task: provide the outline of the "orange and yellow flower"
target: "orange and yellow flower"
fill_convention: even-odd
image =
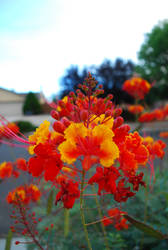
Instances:
[[[155,157],[162,158],[163,158],[165,154],[164,149],[166,146],[166,145],[163,141],[159,140],[155,141],[154,140],[152,137],[148,136],[148,137],[143,138],[143,143],[147,148],[149,152],[150,157],[153,159],[155,159]]]
[[[144,108],[142,105],[131,105],[128,107],[128,111],[131,113],[135,114],[139,114],[143,112]]]
[[[119,150],[117,146],[114,142],[113,139],[114,134],[107,125],[98,125],[93,128],[86,128],[83,123],[73,123],[64,131],[65,135],[65,139],[66,139],[63,143],[59,145],[58,149],[60,152],[62,161],[66,162],[66,163],[70,164],[76,161],[79,156],[84,156],[84,158],[87,157],[95,156],[99,158],[101,164],[105,167],[110,167],[119,156]]]
[[[29,201],[36,202],[40,199],[41,195],[41,193],[37,186],[33,184],[29,185],[31,186],[24,185],[26,186],[20,186],[13,190],[14,191],[9,192],[6,199],[9,204],[16,204],[16,205],[20,203],[27,204],[28,204],[31,202]]]
[[[13,169],[12,164],[9,162],[4,162],[0,164],[0,178],[2,178],[2,179],[11,177]]]
[[[151,87],[151,85],[145,80],[139,77],[134,77],[130,79],[125,81],[123,85],[123,90],[125,91],[132,96],[137,99],[144,99],[144,97],[149,91]]]
[[[158,135],[163,138],[168,138],[168,131],[164,131],[166,132],[162,132]]]
[[[125,137],[125,141],[123,141],[123,144],[121,150],[120,159],[121,169],[125,172],[126,170],[126,172],[134,174],[138,168],[139,165],[144,165],[147,163],[149,155],[148,151],[146,147],[143,143],[143,139],[142,138],[138,133],[139,132],[133,132],[135,133],[131,133]]]
[[[29,142],[34,143],[34,145],[29,146],[29,150],[28,148],[30,154],[34,154],[34,149],[37,145],[41,143],[45,143],[48,139],[50,134],[49,128],[50,126],[50,122],[45,120],[36,130],[33,135],[30,135],[29,138]]]

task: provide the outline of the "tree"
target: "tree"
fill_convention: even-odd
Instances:
[[[42,113],[42,109],[38,99],[36,95],[34,93],[30,92],[29,92],[26,97],[25,100],[23,107],[23,113],[26,114],[38,114]]]
[[[78,67],[79,66],[72,66],[68,69],[67,70],[65,76],[62,77],[61,81],[61,85],[63,89],[61,93],[61,97],[62,97],[72,90],[76,90],[78,86],[78,84],[83,82],[88,72],[91,72],[96,79],[99,83],[103,84],[104,90],[105,91],[104,96],[110,93],[114,94],[114,99],[116,103],[120,103],[122,101],[132,102],[133,98],[123,91],[122,90],[122,86],[123,82],[132,76],[134,68],[134,64],[130,61],[125,62],[121,59],[116,59],[116,60],[113,64],[110,60],[106,59],[102,64],[96,67],[97,66],[90,66],[80,71]]]
[[[71,91],[73,91],[77,89],[79,83],[83,83],[84,80],[87,75],[88,71],[85,69],[83,69],[80,73],[78,66],[71,65],[69,69],[67,69],[65,74],[61,79],[61,98],[66,95]]]
[[[134,64],[129,60],[125,62],[123,59],[121,59],[117,58],[115,62],[113,63],[109,60],[106,59],[101,65],[97,67],[96,71],[96,75],[99,82],[103,84],[105,92],[105,95],[112,93],[114,96],[114,100],[117,104],[123,102],[121,101],[129,102],[133,102],[133,98],[129,96],[126,92],[122,90],[122,86],[125,80],[129,79],[132,76],[134,68]]]
[[[140,61],[139,65],[136,68],[136,72],[140,73],[141,76],[150,82],[155,82],[154,86],[152,89],[148,99],[149,99],[150,102],[154,101],[158,99],[164,99],[168,97],[167,92],[168,94],[168,21],[164,21],[162,22],[161,22],[153,28],[151,32],[147,34],[144,42],[142,45],[138,54],[138,57]]]

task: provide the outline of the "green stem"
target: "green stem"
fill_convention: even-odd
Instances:
[[[64,212],[64,237],[66,238],[68,236],[69,232],[69,209],[66,209],[65,207]]]
[[[83,208],[83,200],[84,202],[83,197],[83,190],[84,186],[85,174],[85,170],[83,170],[82,173],[82,180],[81,187],[80,202],[80,209],[81,219],[85,235],[86,240],[88,245],[89,250],[92,250],[92,247],[89,239],[87,227],[85,222],[85,218]]]
[[[145,190],[145,200],[144,215],[144,223],[148,222],[147,221],[148,213],[148,205],[149,197],[148,196],[149,194],[148,185]],[[144,239],[144,233],[143,233],[140,244],[140,249],[143,249]]]
[[[107,250],[110,250],[108,242],[106,230],[102,220],[101,221],[101,225],[104,238],[105,246]],[[103,217],[101,209],[98,198],[97,197],[96,195],[95,198],[95,199],[98,210],[99,218],[102,219]],[[93,185],[92,188],[95,193],[95,189]]]

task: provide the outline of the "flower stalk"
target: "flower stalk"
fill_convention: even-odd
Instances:
[[[83,196],[83,190],[85,178],[85,170],[83,170],[82,175],[81,191],[80,198],[80,209],[81,219],[85,235],[86,240],[88,245],[88,249],[91,250],[92,250],[92,247],[89,239],[87,227],[85,222],[85,218],[83,208],[84,201]]]
[[[106,230],[102,220],[103,217],[99,201],[96,195],[95,198],[96,203],[99,216],[99,217],[101,220],[100,221],[103,234],[105,245],[106,249],[109,250],[110,250],[108,242]],[[93,185],[92,188],[94,191],[95,193],[95,188]]]
[[[69,209],[66,209],[65,207],[64,212],[64,237],[66,238],[68,236],[69,232]]]

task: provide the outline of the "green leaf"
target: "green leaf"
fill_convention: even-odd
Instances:
[[[128,215],[123,215],[130,223],[140,230],[149,235],[160,240],[162,240],[168,238],[168,236],[163,234],[160,232],[154,229],[150,226],[145,224],[145,223],[139,221],[133,218]]]
[[[48,198],[47,203],[47,209],[46,210],[47,214],[50,214],[52,210],[54,197],[54,193],[52,189],[51,191]]]
[[[8,234],[6,239],[5,250],[10,250],[11,248],[11,243],[13,234],[11,230],[10,231],[9,229]]]

